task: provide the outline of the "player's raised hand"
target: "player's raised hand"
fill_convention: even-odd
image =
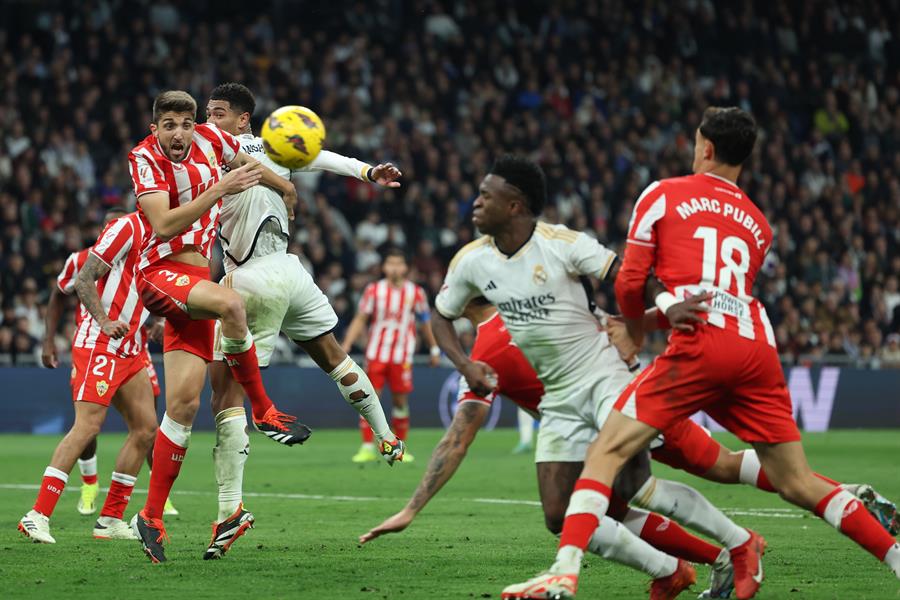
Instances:
[[[382,535],[389,533],[394,533],[402,531],[409,526],[415,516],[414,512],[405,508],[384,521],[379,525],[359,537],[359,543],[364,544]]]
[[[623,320],[619,316],[608,315],[605,324],[604,328],[611,342],[618,352],[623,361],[630,365],[635,359],[640,350],[640,348],[629,334]]]
[[[43,366],[47,368],[54,369],[58,367],[58,359],[56,345],[51,334],[43,341],[41,358]]]
[[[471,390],[476,394],[483,397],[488,396],[498,385],[497,375],[493,368],[481,361],[471,361],[461,369],[461,373],[465,378]]]
[[[102,332],[114,339],[120,339],[128,333],[129,327],[127,323],[117,320],[108,320],[101,325]]]
[[[373,167],[371,176],[372,180],[379,185],[392,188],[397,188],[401,187],[401,183],[397,181],[402,175],[401,171],[391,163],[383,163]]]
[[[252,160],[237,168],[226,173],[218,183],[223,195],[237,194],[258,184],[262,176],[262,164],[258,161]]]
[[[695,324],[705,324],[706,320],[698,314],[710,311],[710,307],[707,303],[713,298],[712,293],[706,292],[688,298],[669,307],[665,314],[673,329],[686,332],[693,332],[695,328]]]

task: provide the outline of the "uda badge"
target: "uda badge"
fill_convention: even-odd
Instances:
[[[181,275],[176,279],[175,284],[176,286],[181,287],[188,285],[190,282],[190,277],[186,275]]]
[[[548,278],[547,274],[542,265],[536,265],[534,268],[532,277],[534,283],[538,285],[542,285],[546,283]]]
[[[101,380],[96,382],[96,390],[99,396],[104,396],[107,392],[109,388],[108,384],[105,380]]]

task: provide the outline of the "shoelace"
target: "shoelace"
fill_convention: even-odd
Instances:
[[[168,543],[169,539],[162,520],[157,518],[153,518],[149,519],[145,519],[145,522],[150,528],[158,530],[159,534],[156,540],[156,543]]]

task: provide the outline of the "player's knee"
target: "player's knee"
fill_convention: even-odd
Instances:
[[[146,424],[142,424],[131,432],[141,450],[145,451],[151,447],[155,440],[158,428],[157,423],[148,423]]]
[[[243,300],[240,295],[230,289],[226,289],[227,293],[223,295],[220,308],[221,318],[227,322],[237,324],[246,323],[246,318],[245,309]]]

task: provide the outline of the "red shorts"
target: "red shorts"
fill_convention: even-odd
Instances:
[[[400,364],[372,361],[367,363],[366,372],[375,390],[380,393],[384,387],[387,380],[392,394],[407,394],[413,392],[412,373],[412,368],[409,362]]]
[[[154,397],[159,397],[161,390],[158,377],[148,349],[146,347],[143,356],[144,365],[147,371],[152,387]]]
[[[703,326],[694,334],[673,333],[665,352],[661,355],[623,391],[615,406],[620,412],[664,432],[699,411],[704,411],[724,427],[746,442],[782,443],[800,440],[800,433],[793,418],[791,401],[776,350],[764,340],[751,340],[712,326]]]
[[[73,401],[82,401],[96,403],[108,407],[120,386],[127,382],[136,374],[145,369],[143,353],[132,357],[122,358],[94,348],[84,348],[74,347],[72,351],[72,362],[71,385]]]
[[[655,447],[651,443],[651,455],[654,460],[678,469],[700,476],[709,471],[717,461],[721,446],[705,429],[690,419],[685,419],[662,433],[662,445]]]
[[[142,300],[145,306],[151,313],[165,318],[164,351],[183,350],[200,357],[210,363],[213,358],[214,320],[192,320],[187,311],[187,302],[190,291],[201,281],[210,281],[210,274],[208,266],[201,267],[164,259],[139,272],[137,282]]]

